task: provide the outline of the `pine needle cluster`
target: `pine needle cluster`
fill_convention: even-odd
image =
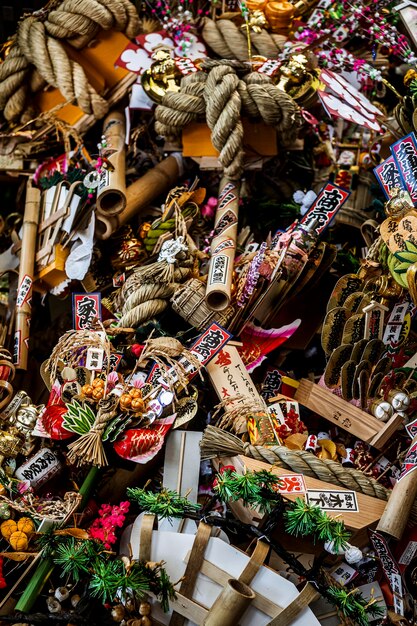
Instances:
[[[194,515],[201,508],[200,505],[192,503],[185,497],[180,496],[177,492],[163,488],[160,492],[154,493],[141,488],[127,488],[127,495],[130,500],[136,502],[143,511],[157,515],[161,518],[168,518],[168,519],[185,517],[188,515]]]
[[[315,541],[327,542],[331,542],[334,552],[338,553],[340,549],[344,549],[347,545],[350,535],[343,522],[328,516],[326,512],[315,506],[310,505],[298,497],[293,504],[288,506],[284,514],[285,524],[285,530],[290,534],[296,536],[312,536]]]

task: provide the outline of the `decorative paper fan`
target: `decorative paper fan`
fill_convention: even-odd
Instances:
[[[301,319],[297,319],[287,325],[278,328],[264,329],[249,322],[240,334],[240,338],[243,343],[243,347],[239,349],[239,351],[248,371],[251,372],[263,362],[268,354],[281,345],[296,332],[301,323]]]

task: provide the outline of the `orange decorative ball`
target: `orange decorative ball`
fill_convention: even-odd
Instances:
[[[81,390],[83,395],[87,397],[91,397],[93,393],[94,389],[92,385],[86,384],[82,386]]]
[[[3,522],[0,527],[0,531],[3,537],[7,540],[9,540],[10,536],[18,530],[17,523],[13,520],[10,519]]]
[[[23,517],[18,520],[17,525],[17,530],[24,532],[28,536],[32,534],[35,530],[35,526],[33,520],[27,517]]]
[[[97,378],[93,380],[92,385],[95,388],[99,388],[104,389],[105,385],[105,381],[100,378]]]
[[[28,536],[23,532],[18,530],[9,537],[9,541],[10,545],[14,550],[19,551],[26,551],[28,547]]]
[[[143,400],[141,399],[143,398],[133,398],[131,402],[131,408],[136,412],[143,412],[145,408],[145,405]]]
[[[129,390],[129,395],[133,398],[142,398],[142,393],[140,389],[134,387]]]
[[[119,403],[121,408],[125,410],[127,410],[131,408],[132,401],[132,397],[128,394],[123,394],[120,396]]]
[[[93,391],[92,398],[97,401],[103,398],[104,396],[104,389],[99,388],[101,387],[96,387]]]

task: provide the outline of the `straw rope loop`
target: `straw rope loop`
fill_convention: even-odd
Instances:
[[[212,134],[211,139],[214,146],[219,152],[219,160],[224,169],[224,174],[232,179],[239,178],[243,169],[243,128],[241,120],[242,114],[256,119],[260,119],[277,130],[284,142],[293,141],[302,123],[302,117],[298,106],[290,96],[274,85],[269,77],[252,71],[248,62],[224,59],[220,60],[206,59],[201,64],[201,71],[183,78],[179,92],[167,92],[155,112],[155,129],[162,137],[173,138],[178,136],[183,128],[193,122],[204,119],[204,114]]]
[[[0,67],[0,106],[6,120],[15,121],[22,117],[32,94],[41,88],[45,82],[60,90],[65,99],[77,105],[87,114],[92,114],[98,119],[104,116],[108,108],[106,100],[100,96],[89,82],[82,66],[69,56],[62,41],[76,48],[83,48],[102,29],[106,30],[113,29],[125,32],[129,38],[135,36],[139,29],[139,20],[135,8],[129,0],[64,0],[64,2],[46,15],[42,12],[38,12],[25,18],[20,22],[13,47]]]

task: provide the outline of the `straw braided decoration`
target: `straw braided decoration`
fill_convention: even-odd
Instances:
[[[240,178],[243,168],[243,129],[241,121],[242,113],[256,119],[260,119],[277,130],[282,140],[287,141],[294,139],[302,123],[302,117],[298,106],[290,96],[274,85],[268,76],[252,71],[248,63],[224,59],[219,61],[206,59],[201,65],[202,71],[183,77],[179,92],[167,92],[155,112],[155,128],[158,134],[167,137],[175,137],[191,122],[206,118],[207,123],[212,133],[212,143],[219,152],[219,160],[224,169],[224,174],[232,179]]]
[[[65,0],[51,11],[40,10],[20,21],[13,45],[5,60],[0,66],[0,107],[6,120],[15,121],[20,118],[29,104],[33,93],[42,88],[46,83],[59,89],[66,100],[76,103],[86,114],[92,114],[98,119],[104,116],[108,107],[107,102],[95,90],[89,82],[82,66],[70,57],[64,44],[68,44],[77,49],[84,47],[102,29],[123,31],[129,37],[134,37],[139,31],[139,19],[134,5],[128,0]]]
[[[238,437],[219,428],[208,426],[205,431],[201,443],[201,451],[202,459],[209,459],[218,456],[224,456],[243,455],[308,476],[353,490],[378,499],[387,500],[390,494],[390,490],[381,485],[374,478],[366,476],[359,470],[342,467],[340,463],[330,460],[321,460],[306,450],[291,450],[285,446],[272,446],[268,447],[254,446],[249,443],[245,443]]]
[[[243,31],[230,20],[226,19],[222,19],[214,21],[206,17],[202,31],[202,37],[206,44],[218,55],[224,59],[237,59],[243,61],[249,58],[247,38]],[[287,39],[286,37],[278,34],[270,33],[263,29],[259,33],[251,32],[251,45],[253,55],[260,55],[269,58],[276,58]]]

